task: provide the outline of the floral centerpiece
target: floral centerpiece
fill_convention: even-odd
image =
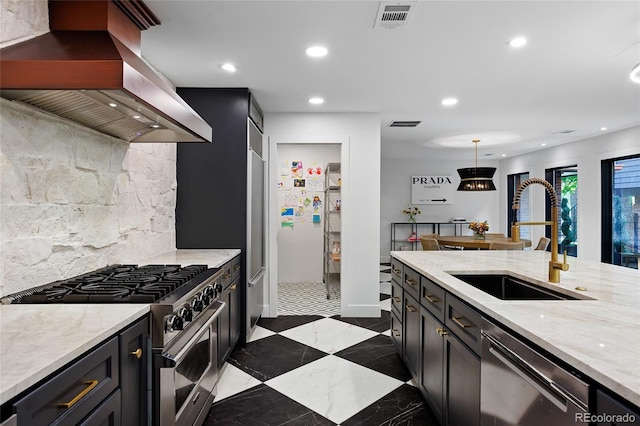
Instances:
[[[476,221],[471,222],[468,227],[469,229],[473,230],[475,239],[485,239],[486,235],[486,233],[490,228],[486,220],[484,222]]]
[[[411,223],[416,223],[416,222],[415,216],[422,213],[421,212],[419,208],[415,206],[409,206],[408,208],[403,210],[403,213],[408,215],[408,222]]]

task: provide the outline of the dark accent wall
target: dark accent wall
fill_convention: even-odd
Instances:
[[[246,208],[247,186],[247,121],[249,105],[249,91],[243,88],[233,89],[177,88],[178,93],[213,129],[213,143],[180,143],[177,148],[177,176],[176,243],[177,248],[240,248],[244,251],[246,247],[246,233],[247,213]]]
[[[176,247],[180,249],[194,248],[201,249],[241,249],[241,307],[240,342],[245,342],[247,281],[246,266],[247,233],[247,120],[249,112],[250,93],[247,88],[216,89],[212,88],[178,88],[177,92],[213,129],[213,143],[182,143],[177,146]]]

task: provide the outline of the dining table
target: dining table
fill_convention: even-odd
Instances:
[[[516,245],[520,242],[512,242],[510,238],[502,236],[493,236],[489,235],[484,239],[478,239],[473,236],[443,236],[439,235],[433,238],[436,238],[441,246],[446,246],[457,247],[467,249],[480,249],[489,250],[491,242],[497,242]],[[525,243],[525,247],[531,247],[531,240],[521,238],[520,241]]]

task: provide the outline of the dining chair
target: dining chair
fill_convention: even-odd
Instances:
[[[421,241],[422,249],[426,251],[426,250],[430,250],[432,251],[436,250],[440,250],[440,246],[438,242],[439,241],[434,238],[427,237],[425,236],[421,236],[420,241]]]
[[[489,248],[489,250],[524,250],[525,244],[525,242],[521,241],[519,242],[491,242]]]
[[[534,250],[546,250],[548,246],[550,243],[550,238],[545,237],[541,237],[538,243],[538,244]]]
[[[493,237],[500,237],[505,238],[505,234],[503,233],[485,233],[486,237],[490,238]]]

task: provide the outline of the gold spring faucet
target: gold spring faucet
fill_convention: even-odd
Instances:
[[[512,209],[515,210],[514,219],[511,229],[511,240],[515,242],[520,241],[520,225],[551,225],[551,259],[549,263],[549,281],[553,283],[560,283],[560,271],[567,271],[569,268],[566,251],[564,251],[563,262],[558,262],[558,204],[557,195],[552,185],[547,181],[540,178],[529,178],[520,184],[517,189],[512,204]],[[535,222],[517,222],[517,212],[520,206],[520,200],[522,192],[525,188],[534,183],[543,185],[549,194],[551,201],[551,221]]]

